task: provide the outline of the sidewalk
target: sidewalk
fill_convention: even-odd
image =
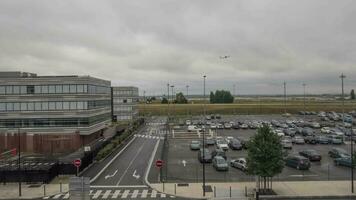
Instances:
[[[21,189],[22,187],[22,196],[19,198],[19,190],[18,183],[9,183],[5,185],[0,184],[0,199],[5,199],[10,200],[8,199],[26,199],[41,198],[45,196],[48,196],[60,193],[60,184],[54,184],[36,185],[32,185],[37,187],[28,187],[31,186],[31,185],[25,184],[23,183]],[[68,192],[68,184],[62,184],[62,192]]]
[[[297,181],[295,182],[273,182],[273,189],[277,194],[281,196],[338,196],[351,195],[351,190],[350,181]],[[215,197],[229,197],[231,193],[231,196],[241,199],[249,199],[245,195],[245,186],[247,189],[247,193],[253,193],[253,189],[255,188],[256,184],[255,182],[241,182],[237,183],[208,183],[205,185],[210,185],[215,192]],[[166,193],[183,197],[194,198],[203,198],[202,191],[202,183],[189,183],[189,186],[185,187],[179,187],[173,183],[164,183],[164,192],[163,189],[163,184],[151,184],[150,186],[158,191]],[[206,192],[206,198],[214,198],[214,192]],[[230,191],[231,186],[231,192]]]

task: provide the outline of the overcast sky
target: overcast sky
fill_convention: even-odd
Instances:
[[[341,82],[338,77],[342,72],[346,74],[345,86],[348,93],[351,88],[356,88],[356,0],[250,0],[213,1],[203,0],[199,1],[183,0],[140,1],[130,0],[94,1],[84,0],[80,1],[30,0],[0,0],[0,71],[16,70],[32,72],[42,75],[88,75],[113,81],[111,85],[137,85],[141,91],[146,90],[146,95],[166,93],[166,83],[174,84],[177,91],[186,91],[184,86],[189,85],[189,93],[201,94],[203,86],[203,74],[207,76],[207,91],[218,89],[227,89],[232,91],[236,83],[236,94],[283,94],[283,81],[287,81],[287,92],[297,94],[303,92],[302,82],[307,83],[307,93],[335,93],[340,91]],[[232,56],[227,59],[219,59],[224,55]]]

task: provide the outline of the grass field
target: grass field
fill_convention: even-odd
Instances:
[[[255,101],[245,101],[240,103],[228,104],[206,104],[206,114],[211,114],[277,114],[284,113],[284,101],[265,101],[261,102]],[[169,104],[169,110],[171,114],[178,115],[199,115],[203,114],[204,103],[195,103],[193,104]],[[342,101],[313,101],[311,102],[307,102],[305,110],[310,111],[331,111],[342,112]],[[161,115],[167,115],[168,108],[168,104],[139,104],[139,110],[140,114]],[[287,101],[286,112],[289,113],[296,113],[299,111],[304,110],[304,106],[303,101]],[[345,111],[356,110],[356,101],[347,100],[345,103]]]

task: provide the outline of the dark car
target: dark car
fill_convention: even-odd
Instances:
[[[296,133],[296,130],[293,128],[286,128],[288,129],[284,129],[283,131],[286,136],[289,136],[294,137]]]
[[[300,170],[308,170],[310,167],[311,166],[310,161],[306,158],[302,156],[295,155],[293,156],[288,156],[285,161],[287,166]]]
[[[307,136],[315,134],[314,133],[313,129],[306,127],[304,129],[303,127],[302,134],[303,136]]]
[[[247,149],[248,148],[247,143],[248,145],[248,140],[244,139],[239,137],[239,138],[236,139],[239,140],[241,144],[243,149]]]
[[[221,149],[218,148],[216,149],[212,152],[212,156],[213,158],[217,156],[221,156],[222,157],[226,160],[227,159],[225,151]]]
[[[232,125],[232,128],[235,129],[239,129],[240,127],[238,123],[234,123],[236,124]]]
[[[212,161],[212,155],[210,151],[208,150],[210,149],[205,148],[203,149],[201,149],[199,150],[198,155],[198,159],[201,163],[205,162],[206,163],[211,163]],[[204,150],[204,153],[203,151]]]
[[[340,166],[350,167],[351,169],[352,165],[351,157],[342,157],[340,158],[336,158],[334,161],[335,165]],[[354,167],[355,169],[355,166]]]
[[[296,133],[295,131],[296,134],[300,134],[301,136],[303,129],[302,127],[296,127],[295,129]]]
[[[233,150],[242,150],[243,146],[242,148],[242,145],[240,141],[236,139],[233,139],[229,141],[228,146]]]
[[[215,144],[215,140],[213,138],[209,138],[205,140],[205,145],[214,145]]]
[[[317,144],[317,140],[315,135],[309,135],[311,136],[307,136],[304,138],[305,142],[305,143],[310,144]]]
[[[329,144],[329,139],[327,137],[323,136],[320,136],[316,137],[316,140],[318,144]]]
[[[311,161],[321,161],[322,157],[318,152],[312,149],[308,149],[306,150],[301,151],[300,150],[299,155],[303,156],[307,158]]]
[[[349,155],[344,149],[338,148],[332,148],[328,153],[330,157],[335,158],[350,157],[350,153]]]

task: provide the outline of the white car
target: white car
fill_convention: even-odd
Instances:
[[[217,143],[217,147],[225,151],[227,151],[229,148],[227,143],[221,140],[218,140]]]
[[[243,124],[239,127],[242,129],[248,129],[248,125],[247,124]]]
[[[316,122],[314,122],[310,125],[314,128],[320,128],[320,124]]]
[[[234,159],[230,161],[230,165],[235,168],[239,169],[243,171],[247,171],[247,163],[245,158],[237,158],[239,159]]]
[[[196,131],[200,131],[203,129],[196,127],[198,126],[193,125],[189,125],[188,128],[188,132]]]
[[[321,128],[321,133],[328,134],[332,133],[331,132],[331,131],[330,127],[325,127]]]
[[[232,124],[230,123],[225,123],[224,126],[225,129],[231,129],[232,128]]]
[[[211,129],[216,129],[217,127],[218,126],[214,123],[210,124],[210,126]]]
[[[186,124],[187,126],[191,125],[191,121],[190,120],[186,120]]]
[[[228,143],[235,138],[231,136],[227,136],[226,139],[226,140]]]

